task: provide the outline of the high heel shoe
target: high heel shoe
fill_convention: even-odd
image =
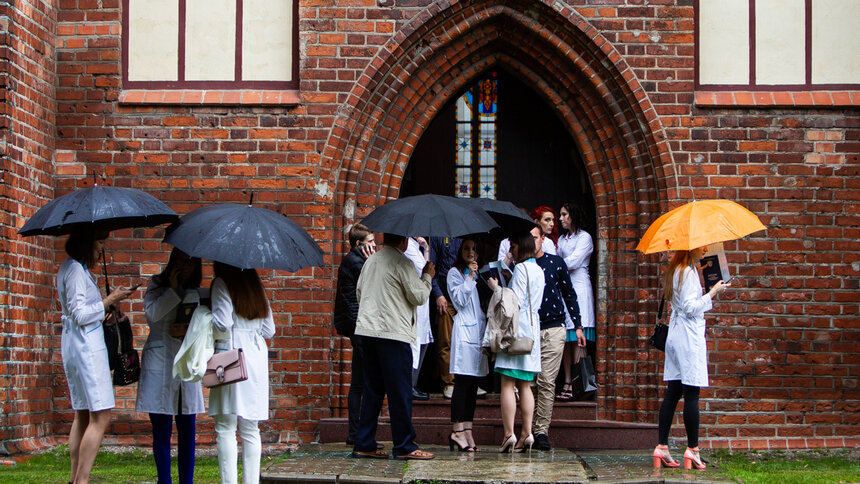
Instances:
[[[523,447],[514,447],[514,452],[519,453],[524,452],[527,447],[530,454],[535,440],[533,434],[531,434],[523,440]]]
[[[655,468],[659,468],[662,466],[673,468],[679,467],[680,465],[677,461],[673,459],[669,453],[668,446],[663,446],[657,445],[653,452],[653,464]]]
[[[698,449],[692,449],[688,447],[684,454],[684,469],[691,469],[694,467],[697,469],[701,470],[706,468],[706,464],[702,460],[699,453]]]
[[[463,446],[453,438],[454,434],[464,432],[464,430],[454,430],[449,436],[449,447],[450,451],[454,451],[456,446],[457,452],[467,452],[471,450],[471,447],[467,445]]]
[[[512,452],[516,444],[517,440],[514,434],[512,434],[504,440],[502,444],[499,449],[499,453]]]
[[[468,446],[468,450],[471,452],[481,452],[481,451],[476,444]],[[463,431],[472,431],[472,427],[468,427],[470,428],[464,428]],[[472,435],[468,436],[471,437],[471,436]],[[474,440],[471,441],[474,442]]]

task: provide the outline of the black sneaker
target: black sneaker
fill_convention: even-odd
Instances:
[[[534,441],[533,448],[536,450],[547,451],[551,450],[551,446],[549,442],[547,434],[536,434],[534,437]]]

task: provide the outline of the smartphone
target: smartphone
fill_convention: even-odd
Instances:
[[[722,282],[725,284],[728,284],[732,282],[736,279],[735,276],[731,276],[728,280]]]
[[[138,283],[134,285],[127,289],[127,290],[132,291],[134,291],[139,288],[142,284],[143,283],[139,282]]]

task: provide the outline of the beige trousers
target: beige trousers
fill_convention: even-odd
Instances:
[[[561,366],[563,352],[566,336],[566,331],[563,326],[540,330],[541,358],[541,366],[542,370],[536,377],[537,390],[533,428],[533,434],[547,434],[550,425],[555,397],[555,381]]]

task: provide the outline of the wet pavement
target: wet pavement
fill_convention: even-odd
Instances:
[[[626,483],[727,482],[715,470],[689,471],[674,469],[653,470],[652,465],[651,450],[633,451],[574,451],[560,449],[544,452],[536,451],[520,454],[499,454],[492,448],[484,448],[482,452],[475,454],[452,452],[446,448],[435,446],[422,446],[422,449],[436,454],[436,458],[428,461],[403,461],[391,459],[356,459],[351,457],[351,448],[344,444],[307,444],[273,461],[262,472],[262,483],[514,483]],[[386,449],[391,449],[391,442],[384,442]]]

